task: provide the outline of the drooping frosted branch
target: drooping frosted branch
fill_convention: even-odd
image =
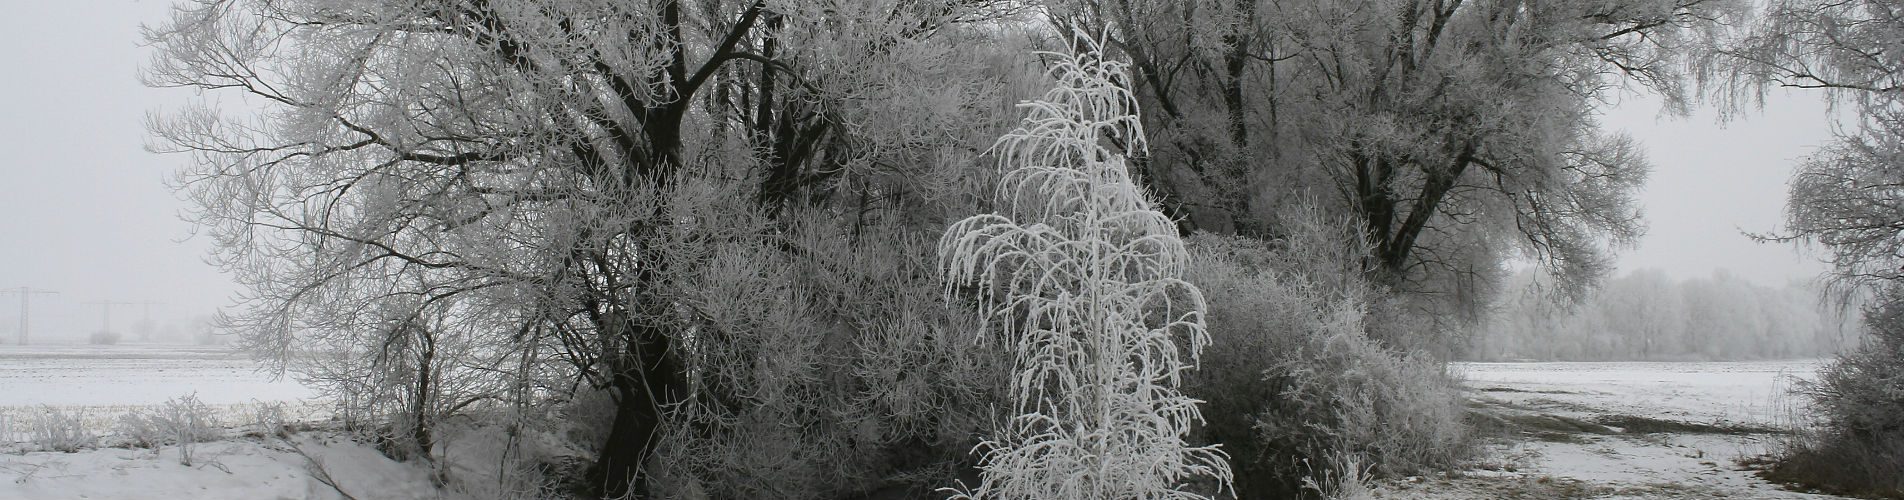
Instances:
[[[1180,279],[1188,258],[1174,225],[1130,179],[1125,154],[1146,147],[1124,63],[1106,59],[1094,44],[1066,54],[1045,54],[1057,60],[1050,75],[1058,82],[1042,99],[1019,105],[1028,114],[1021,127],[1001,138],[993,149],[1004,175],[997,194],[1003,213],[975,215],[951,225],[940,242],[941,268],[947,274],[948,296],[958,286],[976,286],[984,317],[1013,339],[1016,370],[1011,381],[1014,415],[979,448],[985,450],[982,480],[976,487],[955,489],[955,498],[1098,499],[1157,498],[1205,498],[1190,482],[1202,477],[1224,488],[1232,478],[1224,453],[1212,446],[1192,446],[1184,439],[1193,423],[1201,421],[1198,402],[1178,392],[1182,372],[1193,368],[1208,338],[1204,325],[1205,302],[1198,288]]]

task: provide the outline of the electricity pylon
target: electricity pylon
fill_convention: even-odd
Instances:
[[[151,306],[156,305],[165,305],[165,302],[147,300],[137,302],[142,306],[142,318],[141,323],[145,327],[140,333],[140,341],[149,341],[151,336],[152,330],[156,327],[151,323],[150,316]]]
[[[11,293],[20,295],[20,308],[18,340],[18,345],[26,345],[29,340],[29,312],[30,296],[37,294],[57,294],[57,291],[31,289],[25,285],[14,289],[0,290],[0,293]]]

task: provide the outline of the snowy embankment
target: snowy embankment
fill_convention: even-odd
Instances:
[[[1377,496],[1386,498],[1832,498],[1826,496],[1786,491],[1761,479],[1744,464],[1771,451],[1794,423],[1796,400],[1788,391],[1798,381],[1814,377],[1820,361],[1766,361],[1758,362],[1455,363],[1449,368],[1465,378],[1477,428],[1489,437],[1484,456],[1468,471],[1444,477],[1395,479],[1378,485]]]

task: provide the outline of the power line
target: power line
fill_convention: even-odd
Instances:
[[[0,290],[0,293],[11,293],[20,295],[20,303],[18,345],[25,345],[29,342],[30,323],[29,319],[30,303],[30,296],[38,294],[57,294],[57,291],[34,289],[30,287],[22,286],[14,289]]]

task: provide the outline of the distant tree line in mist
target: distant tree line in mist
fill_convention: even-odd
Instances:
[[[1837,308],[1820,300],[1819,289],[1802,281],[1775,288],[1753,283],[1720,270],[1709,277],[1677,280],[1656,269],[1641,269],[1611,279],[1583,301],[1566,305],[1542,292],[1553,287],[1535,273],[1523,272],[1511,277],[1491,319],[1478,327],[1470,340],[1466,357],[1477,360],[1736,360],[1828,357],[1858,343],[1860,326],[1854,309]]]

